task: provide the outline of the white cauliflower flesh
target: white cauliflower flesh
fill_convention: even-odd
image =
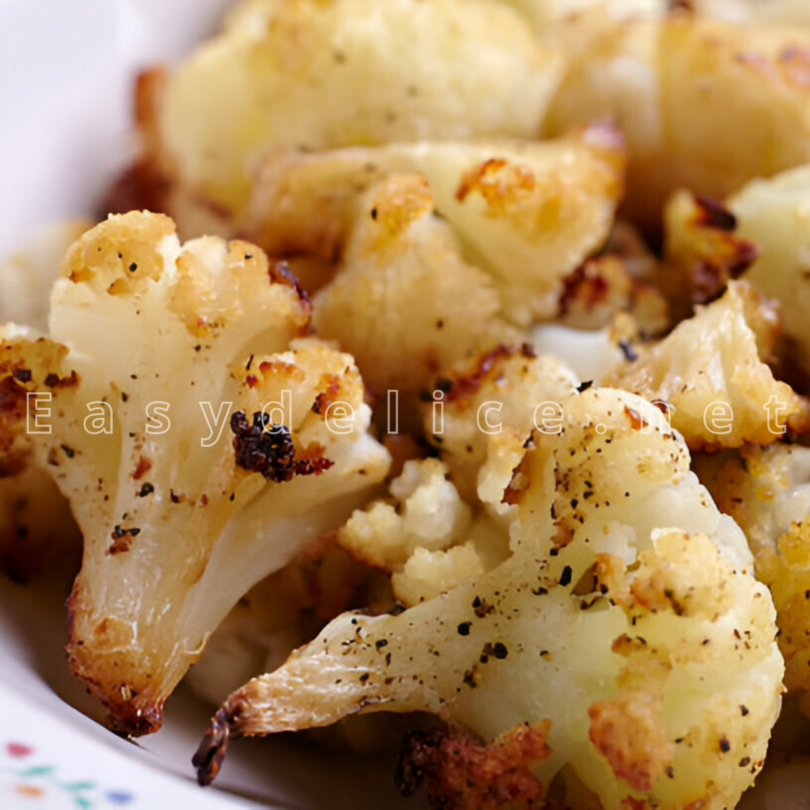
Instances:
[[[415,175],[394,175],[373,186],[359,206],[357,223],[348,242],[336,278],[316,295],[313,322],[320,336],[338,341],[342,348],[352,353],[362,370],[365,382],[386,405],[389,390],[401,393],[403,423],[417,393],[427,388],[437,370],[457,361],[480,346],[513,336],[516,331],[501,317],[501,299],[496,285],[486,273],[463,260],[458,242],[448,224],[435,215],[434,201],[425,180]]]
[[[779,643],[786,662],[786,686],[802,695],[802,709],[810,716],[810,638],[807,631],[810,626],[810,448],[778,443],[765,448],[746,447],[738,454],[697,458],[695,468],[700,478],[710,490],[720,509],[732,516],[745,532],[754,555],[757,577],[770,588],[777,611],[777,622],[780,630]]]
[[[377,711],[434,713],[488,742],[484,764],[507,759],[511,772],[475,768],[481,757],[458,761],[464,746],[435,743],[424,758],[417,747],[401,767],[410,777],[426,775],[434,805],[449,808],[496,806],[502,779],[519,778],[524,790],[509,797],[541,800],[544,788],[569,791],[558,806],[577,806],[576,795],[591,790],[605,810],[633,807],[732,808],[762,766],[770,730],[779,711],[783,665],[775,640],[774,610],[767,589],[751,576],[751,558],[743,535],[731,519],[720,514],[689,468],[689,452],[658,409],[633,394],[595,387],[562,401],[565,417],[558,435],[536,433],[513,484],[519,511],[512,528],[512,554],[505,562],[440,596],[394,615],[373,617],[346,613],[275,672],[256,679],[232,695],[217,714],[194,760],[205,783],[219,770],[229,734],[265,734],[330,724],[350,714]]]
[[[740,236],[738,228],[739,221],[735,214],[719,203],[681,190],[668,199],[664,212],[664,253],[666,262],[663,280],[669,288],[670,297],[676,298],[678,303],[688,311],[691,303],[703,304],[715,299],[723,292],[729,281],[740,277],[756,260],[760,253],[759,245]]]
[[[810,88],[806,80],[810,33],[800,28],[763,25],[742,26],[686,14],[676,14],[660,20],[638,19],[609,23],[586,14],[551,28],[549,38],[562,38],[572,56],[548,114],[546,129],[551,134],[563,132],[573,124],[599,120],[616,121],[627,137],[630,156],[626,213],[635,220],[657,228],[664,201],[677,188],[688,188],[696,193],[720,199],[754,178],[770,175],[810,161]]]
[[[419,174],[427,180],[437,213],[446,220],[460,240],[466,257],[494,277],[502,294],[504,310],[512,320],[525,325],[533,318],[550,319],[557,314],[564,278],[606,241],[622,191],[626,151],[617,130],[607,126],[590,126],[549,142],[508,141],[395,143],[377,148],[357,148],[310,154],[280,150],[269,154],[257,181],[246,234],[273,254],[316,253],[329,260],[339,253],[358,214],[356,200],[370,186],[391,173]]]
[[[37,464],[50,473],[69,500],[85,539],[83,563],[69,602],[70,624],[69,656],[72,669],[107,706],[114,729],[135,734],[158,729],[164,700],[200,653],[207,638],[241,596],[259,580],[285,565],[306,542],[339,527],[387,473],[389,455],[366,431],[371,416],[353,358],[306,336],[311,308],[284,269],[248,243],[207,238],[180,245],[169,218],[144,212],[111,218],[90,231],[68,251],[51,297],[50,340],[10,327],[5,328],[0,365],[4,403],[1,437],[8,459],[32,454]]]
[[[745,443],[769,444],[776,441],[788,430],[799,433],[809,426],[810,408],[806,399],[796,394],[789,385],[775,379],[767,363],[780,328],[778,310],[747,282],[731,282],[722,298],[699,310],[695,316],[683,322],[665,339],[639,351],[638,356],[612,372],[606,379],[607,383],[671,405],[672,425],[684,435],[691,448],[739,447]]]
[[[612,19],[641,18],[655,18],[663,16],[668,8],[668,0],[501,0],[517,10],[530,21],[538,33],[547,33],[549,24],[587,12],[603,12]]]
[[[765,2],[758,0],[690,0],[690,5],[697,13],[705,16],[734,22],[759,25],[766,24],[775,24],[810,26],[810,7],[802,0],[769,0]]]
[[[761,248],[759,257],[745,274],[745,278],[764,292],[779,301],[784,320],[785,333],[795,350],[795,359],[806,371],[810,370],[810,331],[806,314],[810,305],[810,278],[806,277],[810,257],[810,167],[804,166],[781,174],[769,180],[755,180],[732,196],[726,203],[737,219],[738,227],[735,235],[754,242]]]
[[[504,493],[524,453],[526,444],[534,427],[553,426],[559,423],[560,402],[575,390],[577,379],[568,367],[551,355],[537,355],[532,346],[525,344],[521,346],[500,345],[458,365],[437,380],[433,403],[423,407],[423,429],[430,442],[437,448],[451,472],[453,480],[466,500],[472,503],[481,502],[496,519],[510,510],[503,502]]]
[[[508,548],[508,533],[482,512],[476,513],[460,496],[455,486],[448,478],[448,467],[438,460],[430,459],[406,461],[402,474],[391,482],[389,498],[373,502],[363,511],[357,510],[338,533],[338,543],[356,558],[390,573],[393,592],[399,603],[408,606],[425,601],[449,590],[470,577],[484,572],[502,561]]]
[[[237,215],[248,200],[252,164],[263,149],[275,145],[313,149],[433,137],[442,139],[495,136],[532,137],[539,131],[547,104],[559,77],[559,59],[533,37],[529,26],[515,11],[487,0],[348,0],[265,0],[249,3],[237,13],[221,35],[200,47],[169,79],[159,102],[158,124],[163,160],[170,162],[176,183]]]

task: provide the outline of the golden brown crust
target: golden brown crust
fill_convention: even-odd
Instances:
[[[628,691],[610,699],[596,702],[588,709],[591,722],[589,736],[592,743],[605,758],[616,776],[624,780],[636,791],[649,792],[658,777],[662,775],[672,758],[672,749],[660,720],[661,706],[660,696],[640,691]]]
[[[506,805],[518,807],[542,807],[545,790],[543,785],[530,769],[552,753],[546,742],[551,722],[546,720],[533,725],[523,724],[515,726],[488,744],[479,743],[462,731],[449,728],[430,733],[412,732],[406,735],[397,774],[397,785],[404,796],[412,795],[420,784],[424,784],[431,807],[441,810],[495,810]]]

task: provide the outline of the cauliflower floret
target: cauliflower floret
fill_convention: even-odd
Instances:
[[[770,588],[777,611],[777,620],[780,630],[779,643],[786,662],[785,682],[788,689],[801,692],[803,709],[810,716],[810,702],[807,697],[810,687],[810,640],[806,631],[810,624],[810,455],[810,449],[778,443],[765,448],[745,447],[737,454],[722,454],[717,457],[698,457],[695,461],[696,472],[711,492],[721,510],[732,516],[745,532],[754,553],[757,577]]]
[[[755,177],[767,176],[810,161],[810,88],[806,80],[810,47],[810,32],[792,27],[742,26],[681,14],[660,20],[627,20],[608,24],[587,14],[551,28],[549,37],[587,44],[574,53],[549,111],[546,128],[549,134],[561,133],[573,124],[597,120],[617,121],[627,137],[630,156],[626,210],[631,218],[656,229],[665,199],[677,188],[688,188],[699,194],[720,199]]]
[[[660,17],[664,15],[668,8],[668,0],[500,0],[513,7],[531,22],[536,31],[546,34],[549,24],[565,18],[593,11],[603,12],[613,19]]]
[[[498,746],[528,725],[543,737],[533,756],[512,763],[539,793],[556,778],[576,777],[609,810],[634,806],[731,808],[761,767],[771,729],[780,708],[783,665],[775,640],[774,610],[767,589],[750,575],[751,559],[744,536],[731,519],[720,514],[689,468],[688,449],[655,407],[630,393],[593,388],[563,400],[563,431],[554,435],[537,432],[513,485],[520,512],[512,527],[512,555],[499,566],[399,615],[368,617],[349,613],[335,620],[277,671],[253,680],[225,701],[195,758],[202,783],[217,773],[229,734],[263,734],[329,724],[355,712],[427,710]],[[431,758],[439,770],[461,768],[459,787],[481,778],[464,761],[437,750]],[[468,807],[456,796],[443,807]],[[570,796],[561,798],[560,806],[575,806]]]
[[[534,328],[531,332],[531,343],[540,354],[553,356],[564,362],[575,374],[579,381],[586,382],[599,381],[622,362],[630,343],[623,341],[624,329],[615,329],[615,325],[595,331],[585,331],[555,324],[544,324]]]
[[[391,608],[390,590],[382,574],[357,561],[335,544],[333,534],[308,544],[288,565],[261,581],[242,597],[209,639],[200,658],[190,669],[185,679],[194,692],[213,705],[218,705],[235,689],[252,677],[281,666],[294,649],[314,638],[326,623],[345,610],[362,607],[373,612],[381,612]]]
[[[604,382],[671,405],[672,425],[684,435],[691,448],[739,447],[744,443],[770,444],[780,438],[786,430],[801,432],[810,425],[810,406],[785,383],[776,380],[763,358],[768,359],[779,330],[779,317],[772,304],[745,282],[731,282],[722,298],[699,310],[693,318],[683,322],[667,337],[658,343],[639,351],[638,356],[612,372]]]
[[[497,287],[486,273],[462,260],[459,244],[446,222],[437,217],[428,185],[421,177],[394,175],[372,187],[361,203],[356,226],[348,242],[338,275],[315,298],[314,323],[320,335],[337,341],[357,359],[366,383],[383,402],[388,403],[388,391],[396,390],[404,398],[400,410],[404,421],[417,393],[426,388],[438,369],[455,362],[482,344],[513,336],[513,331],[500,315],[501,305]]]
[[[758,0],[689,0],[690,7],[697,13],[706,16],[738,23],[744,23],[758,25],[775,23],[780,24],[810,26],[810,9],[804,0],[769,0],[765,2]]]
[[[703,304],[715,299],[723,292],[729,281],[740,277],[761,254],[758,245],[739,236],[737,216],[722,205],[709,199],[697,197],[686,191],[678,191],[668,200],[664,211],[665,233],[664,254],[669,271],[670,295],[675,296],[687,311],[692,303]],[[774,295],[765,288],[766,293]]]
[[[805,275],[810,255],[810,239],[807,235],[810,216],[810,167],[805,166],[784,173],[770,180],[756,180],[732,196],[726,203],[738,220],[737,236],[754,242],[761,248],[759,257],[745,274],[745,278],[765,293],[779,301],[784,320],[786,334],[795,348],[796,361],[806,370],[810,370],[810,334],[806,314],[810,305],[810,279]]]
[[[46,569],[54,567],[68,568],[80,558],[81,536],[71,514],[69,505],[50,476],[36,467],[22,470],[0,469],[0,568],[14,579],[24,581]],[[93,224],[88,219],[63,220],[45,227],[12,254],[0,261],[0,322],[17,321],[43,331],[47,328],[50,285],[57,279],[59,263],[67,248]]]
[[[449,590],[463,580],[490,569],[502,561],[508,544],[507,532],[483,513],[475,514],[472,508],[462,500],[455,486],[447,478],[449,468],[438,459],[406,460],[401,476],[392,481],[389,488],[391,498],[373,502],[363,511],[357,510],[338,534],[338,543],[355,557],[392,574],[393,593],[401,604],[409,606]]]
[[[425,142],[347,149],[311,155],[279,149],[269,155],[257,181],[246,235],[274,255],[304,252],[331,259],[339,253],[357,217],[357,198],[365,189],[390,173],[416,173],[426,178],[438,212],[454,230],[464,246],[466,256],[497,279],[507,316],[523,325],[535,318],[552,319],[558,312],[564,278],[606,241],[622,191],[625,157],[623,141],[616,130],[604,125],[587,127],[550,142],[493,141],[489,142]]]
[[[509,505],[503,503],[504,492],[520,459],[533,428],[555,424],[556,406],[576,388],[577,378],[563,363],[549,355],[537,355],[532,346],[525,344],[520,347],[500,345],[457,366],[448,375],[437,379],[434,404],[425,407],[423,414],[424,431],[451,471],[453,480],[467,502],[482,502],[495,518],[509,511]]]
[[[559,78],[559,58],[533,38],[529,26],[512,10],[486,0],[332,0],[265,0],[251,3],[235,17],[220,36],[203,45],[170,77],[160,95],[157,125],[161,158],[188,197],[201,196],[211,204],[237,216],[248,200],[252,164],[266,147],[276,145],[313,149],[434,137],[443,139],[494,136],[533,137],[539,129],[549,98]]]
[[[356,511],[338,535],[339,542],[356,556],[375,566],[389,568],[402,564],[420,547],[430,551],[443,550],[465,536],[472,521],[472,509],[462,501],[455,488],[447,479],[447,468],[437,459],[410,460],[405,463],[402,474],[391,483],[390,492],[395,500],[394,504],[379,500],[363,511]]]
[[[256,582],[285,565],[305,543],[339,526],[387,474],[389,455],[366,431],[371,417],[354,359],[306,335],[311,307],[284,269],[251,245],[206,237],[180,247],[171,219],[142,212],[111,218],[87,233],[67,252],[51,297],[50,340],[6,326],[0,370],[3,399],[0,444],[7,458],[33,456],[38,465],[50,473],[69,500],[85,539],[83,564],[69,601],[69,656],[72,669],[107,706],[114,729],[142,734],[159,728],[164,700],[203,649],[206,639],[240,597]]]
[[[643,335],[651,337],[666,331],[669,324],[669,305],[663,294],[650,283],[634,279],[630,272],[630,264],[621,256],[609,252],[587,260],[563,280],[563,294],[560,299],[557,323],[578,330],[599,330],[609,326],[618,313],[629,313]]]

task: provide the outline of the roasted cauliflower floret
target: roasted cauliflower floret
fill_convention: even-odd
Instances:
[[[217,773],[229,734],[263,734],[329,724],[351,713],[379,711],[431,711],[489,742],[528,726],[538,731],[537,757],[514,758],[541,795],[557,774],[571,774],[609,810],[648,804],[664,808],[732,807],[763,764],[770,729],[779,711],[783,665],[775,640],[774,612],[767,589],[753,578],[746,540],[732,520],[720,514],[689,468],[689,451],[656,407],[629,393],[593,388],[565,399],[562,432],[547,436],[537,432],[514,483],[519,515],[512,528],[512,555],[499,566],[399,615],[373,617],[349,613],[331,623],[311,644],[295,653],[281,669],[250,682],[225,701],[194,760],[204,783]],[[439,768],[463,769],[456,785],[475,784],[477,772],[465,771],[464,758],[433,756]],[[469,807],[457,795],[442,807]]]
[[[390,590],[383,574],[357,561],[336,545],[332,534],[312,542],[302,549],[288,565],[261,581],[242,597],[211,636],[199,660],[191,667],[185,679],[194,692],[213,705],[218,705],[235,689],[252,677],[280,666],[294,649],[314,638],[327,622],[344,611],[359,607],[376,612],[391,609]]]
[[[585,14],[566,23],[569,31],[552,30],[550,36],[587,44],[569,49],[574,53],[549,112],[546,131],[559,134],[574,123],[611,119],[621,127],[627,137],[630,156],[626,210],[631,217],[652,227],[658,227],[664,201],[675,189],[684,187],[704,196],[722,198],[755,177],[767,176],[810,161],[810,89],[806,80],[810,47],[810,32],[794,27],[744,26],[688,15],[674,15],[662,20],[629,20],[609,24]]]
[[[559,58],[532,36],[529,25],[512,10],[487,0],[389,0],[382,4],[373,0],[266,0],[250,3],[238,13],[220,36],[202,45],[168,80],[159,100],[158,129],[161,158],[182,188],[237,216],[248,201],[252,164],[264,149],[274,145],[314,149],[424,138],[457,138],[499,136],[532,137],[538,132],[550,96],[559,77]]]
[[[549,25],[565,18],[589,12],[602,12],[612,19],[659,17],[664,15],[668,7],[668,0],[500,0],[512,6],[531,22],[537,33],[547,33]]]
[[[767,363],[780,327],[777,309],[746,282],[731,282],[723,297],[702,309],[692,318],[681,323],[668,337],[648,348],[640,350],[637,358],[629,361],[609,375],[605,382],[671,406],[672,425],[684,435],[691,448],[738,447],[745,443],[769,444],[777,440],[788,430],[799,432],[807,429],[810,412],[807,401],[795,393],[790,386],[775,379]]]
[[[493,515],[502,515],[510,508],[503,502],[504,492],[525,450],[525,445],[535,427],[555,427],[559,422],[560,401],[574,391],[578,381],[571,369],[551,355],[538,355],[530,344],[519,346],[500,345],[458,365],[435,382],[434,401],[423,408],[423,429],[452,472],[452,478],[467,501],[483,503]]]
[[[730,281],[737,279],[754,263],[760,253],[759,245],[738,235],[738,218],[723,205],[706,198],[697,197],[681,189],[667,201],[664,213],[664,253],[669,276],[668,292],[688,311],[691,303],[704,304],[720,296]]]
[[[803,25],[810,27],[810,8],[801,0],[770,0],[764,3],[759,0],[690,0],[690,7],[699,14],[732,22],[758,25],[767,24]]]
[[[481,510],[475,510],[462,499],[453,483],[448,478],[448,469],[440,460],[429,458],[406,461],[402,474],[391,482],[389,489],[390,497],[373,502],[363,511],[357,510],[338,534],[338,543],[356,558],[390,573],[394,595],[400,603],[409,606],[434,597],[452,588],[462,581],[492,568],[503,560],[508,548],[508,533]]]
[[[807,234],[810,217],[810,167],[800,167],[768,180],[755,180],[728,199],[726,205],[736,216],[738,224],[737,235],[741,238],[753,241],[760,249],[759,257],[743,276],[766,294],[779,300],[785,327],[785,333],[795,350],[795,359],[806,371],[810,369],[810,334],[806,314],[810,305],[810,280],[806,275],[810,239]]]
[[[246,234],[274,255],[313,253],[330,260],[339,254],[357,217],[357,198],[370,186],[391,173],[419,174],[426,179],[435,202],[436,212],[452,227],[465,249],[465,256],[496,279],[508,317],[523,325],[534,319],[551,319],[557,314],[564,278],[606,241],[622,191],[625,159],[624,144],[615,128],[593,125],[550,142],[507,141],[398,143],[375,148],[358,148],[311,154],[277,150],[269,155],[257,181]]]
[[[385,405],[391,390],[403,396],[402,418],[405,422],[407,404],[413,405],[416,394],[427,387],[439,368],[452,364],[480,346],[511,336],[514,332],[501,316],[501,301],[496,285],[487,274],[463,260],[458,241],[447,224],[435,215],[433,199],[425,180],[415,175],[393,175],[372,188],[361,202],[357,223],[346,246],[343,261],[334,280],[315,297],[314,323],[320,335],[337,341],[355,356],[366,382]]]
[[[777,611],[777,622],[780,628],[779,643],[786,662],[785,682],[788,689],[801,692],[803,709],[810,715],[810,702],[807,697],[810,687],[810,642],[807,631],[810,623],[810,449],[778,443],[765,448],[745,447],[737,454],[722,454],[717,457],[697,457],[694,468],[723,511],[732,516],[745,532],[754,555],[757,577],[770,588]]]
[[[371,417],[354,359],[306,335],[311,308],[284,269],[251,245],[206,237],[180,246],[171,219],[142,212],[109,219],[86,234],[67,253],[51,297],[50,340],[7,326],[0,362],[3,401],[0,443],[7,459],[29,457],[50,473],[69,500],[85,539],[83,563],[69,602],[70,632],[68,652],[72,669],[109,708],[111,726],[127,733],[146,733],[160,726],[162,705],[221,620],[250,586],[287,563],[305,543],[339,526],[387,474],[388,454],[366,431]]]

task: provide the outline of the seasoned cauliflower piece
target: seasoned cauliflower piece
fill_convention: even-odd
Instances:
[[[554,426],[560,402],[574,390],[577,383],[576,377],[562,362],[549,355],[537,355],[531,345],[518,346],[500,345],[458,366],[436,382],[436,401],[423,409],[423,429],[451,471],[453,480],[467,501],[480,500],[493,515],[502,515],[510,509],[503,501],[504,492],[515,468],[524,454],[525,445],[534,427]]]
[[[642,806],[732,808],[762,765],[770,731],[780,708],[783,665],[775,640],[774,610],[767,589],[750,575],[751,558],[743,535],[731,519],[720,514],[690,469],[686,446],[655,407],[630,393],[593,388],[565,399],[563,430],[554,436],[537,432],[514,483],[519,514],[512,526],[512,555],[501,565],[399,615],[371,617],[346,613],[275,672],[256,679],[231,695],[217,714],[194,760],[203,784],[217,774],[229,735],[255,735],[326,725],[352,713],[429,711],[483,739],[489,756],[528,727],[537,731],[532,755],[511,760],[538,797],[558,777],[594,793],[605,810]],[[476,755],[466,760],[438,747],[428,753],[436,768],[456,776],[457,789],[477,784]],[[465,807],[461,796],[450,795],[440,807]],[[419,773],[421,760],[405,760],[402,770]],[[562,796],[559,806],[571,806],[572,796]]]
[[[688,192],[681,190],[673,195],[667,202],[664,213],[664,251],[666,263],[670,270],[671,293],[688,305],[692,303],[704,304],[715,299],[724,291],[729,281],[739,278],[756,260],[760,253],[759,245],[739,235],[737,217],[723,205],[705,198],[696,197]]]
[[[777,440],[788,430],[801,432],[810,426],[810,406],[785,383],[776,380],[766,363],[779,330],[779,317],[773,305],[745,282],[731,282],[722,298],[699,310],[693,318],[683,322],[667,337],[658,343],[639,351],[638,357],[609,374],[605,382],[667,404],[672,407],[671,422],[684,436],[692,448],[738,447],[747,442],[765,445]]]
[[[309,544],[286,566],[263,580],[242,597],[210,637],[200,658],[189,670],[185,679],[195,693],[213,705],[218,705],[235,689],[252,677],[280,666],[294,649],[314,638],[327,622],[345,610],[362,607],[380,612],[391,608],[390,592],[382,574],[358,562],[338,547],[332,535],[315,540]]]
[[[493,279],[461,258],[460,245],[446,222],[435,216],[433,200],[426,182],[419,176],[395,174],[371,188],[361,203],[360,212],[336,277],[315,298],[314,323],[320,336],[336,340],[357,359],[365,381],[386,404],[389,390],[401,393],[403,422],[416,394],[427,387],[438,369],[455,362],[481,345],[513,336],[514,330],[500,317],[501,301]]]
[[[483,513],[474,514],[473,509],[463,501],[452,482],[447,479],[448,469],[440,460],[430,458],[406,461],[402,474],[389,484],[390,499],[372,502],[364,511],[357,510],[338,534],[338,543],[358,559],[391,573],[393,591],[399,602],[407,606],[432,598],[474,575],[482,573],[502,561],[508,546],[507,532]]]
[[[688,15],[674,15],[662,20],[628,20],[611,24],[585,15],[564,24],[570,29],[564,34],[553,28],[552,36],[587,42],[584,48],[575,53],[549,111],[546,130],[553,135],[575,124],[596,120],[613,120],[627,136],[629,153],[627,214],[648,226],[658,227],[664,201],[675,189],[685,187],[701,195],[722,198],[755,177],[767,176],[810,161],[810,91],[806,78],[810,48],[810,32],[793,27],[741,26]]]
[[[112,728],[135,735],[159,728],[163,703],[227,612],[253,584],[286,564],[308,541],[337,528],[387,474],[388,454],[367,432],[370,414],[354,359],[306,335],[311,308],[284,269],[248,243],[207,238],[180,245],[170,218],[144,212],[111,218],[87,233],[68,250],[51,297],[50,340],[11,326],[4,328],[0,374],[3,402],[0,443],[5,459],[32,460],[50,473],[68,499],[84,536],[84,561],[69,601],[70,667],[108,707]]]
[[[330,0],[265,0],[248,4],[215,39],[203,44],[170,76],[158,100],[158,129],[160,158],[185,193],[238,216],[249,199],[252,165],[264,149],[275,145],[316,149],[401,140],[498,136],[533,137],[538,132],[549,99],[559,78],[559,58],[532,36],[529,25],[512,10],[486,0]]]
[[[699,456],[695,461],[696,472],[715,498],[719,508],[733,517],[745,532],[754,555],[757,577],[769,587],[777,610],[777,622],[780,629],[779,642],[786,664],[785,682],[788,689],[801,692],[803,709],[810,716],[810,702],[807,697],[810,687],[810,639],[806,630],[810,625],[810,600],[807,595],[810,590],[810,448],[778,443],[765,448],[747,447],[734,454],[722,454],[716,458]]]
[[[338,538],[341,545],[358,557],[373,565],[384,568],[391,568],[405,562],[418,547],[430,551],[443,550],[465,536],[472,521],[472,509],[462,501],[455,488],[447,479],[447,468],[438,459],[408,460],[401,475],[391,483],[390,492],[396,504],[377,501],[364,511],[356,511],[339,533]]]
[[[24,581],[49,568],[70,568],[80,558],[81,536],[71,514],[69,505],[50,476],[36,467],[22,470],[0,469],[0,569],[16,580]],[[67,249],[92,223],[84,218],[55,222],[41,229],[18,249],[0,261],[0,323],[11,321],[22,323],[43,331],[47,329],[50,287],[58,277],[59,262]]]
[[[810,305],[810,279],[806,276],[810,254],[810,238],[807,234],[810,220],[810,167],[805,166],[783,173],[769,180],[755,180],[732,196],[726,203],[738,220],[738,237],[756,242],[760,249],[759,257],[745,274],[745,278],[763,292],[779,301],[785,327],[785,333],[795,350],[795,359],[806,371],[810,370],[810,332],[806,314]]]
[[[370,186],[391,173],[416,173],[426,178],[438,212],[454,230],[465,248],[465,256],[496,278],[508,317],[524,325],[534,318],[551,319],[557,314],[564,278],[606,241],[622,191],[625,158],[624,145],[616,130],[602,125],[587,127],[550,142],[491,141],[487,142],[424,142],[349,149],[312,154],[278,150],[269,154],[257,182],[246,234],[273,255],[313,253],[330,260],[339,253],[357,217],[357,198]]]

